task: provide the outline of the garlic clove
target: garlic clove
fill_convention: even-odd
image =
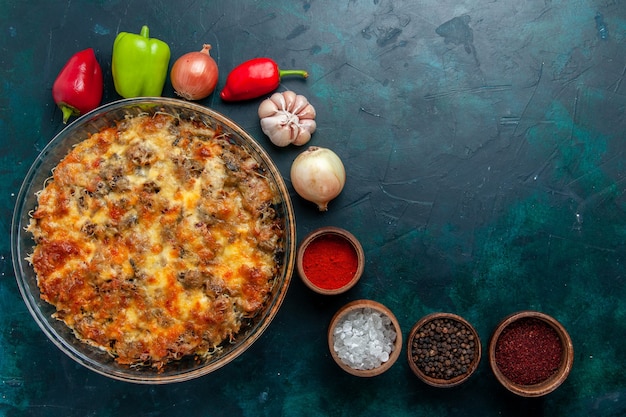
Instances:
[[[258,111],[258,115],[261,119],[275,115],[278,110],[278,108],[274,100],[268,98],[268,99],[263,100],[260,105]]]
[[[299,132],[297,136],[293,142],[292,142],[294,145],[301,146],[309,142],[311,138],[311,132],[305,129],[299,129]]]
[[[292,142],[295,141],[301,129],[300,128],[298,121],[297,116],[293,116],[294,120],[286,125],[284,126],[288,128],[289,128],[291,135],[290,137]]]
[[[285,106],[284,110],[294,113],[293,110],[295,102],[296,104],[297,95],[295,92],[288,90],[282,93],[285,102]]]
[[[296,97],[293,103],[293,105],[290,111],[294,113],[299,115],[302,110],[309,104],[308,100],[302,95],[296,95]]]
[[[316,115],[316,112],[313,106],[310,103],[306,105],[306,106],[296,113],[300,119],[315,119]]]
[[[315,133],[316,127],[316,121],[312,119],[301,119],[299,125],[300,129],[302,130],[306,130],[311,134]]]
[[[263,131],[270,139],[274,145],[283,147],[289,145],[293,140],[293,130],[287,125],[283,125],[282,122],[284,118],[281,116],[272,116],[261,119],[261,128]]]
[[[281,93],[275,93],[268,99],[270,100],[274,103],[275,103],[277,110],[284,110],[286,106],[286,105],[283,94]]]
[[[297,124],[289,123],[285,123],[285,115],[278,115],[276,116],[272,116],[261,119],[261,127],[263,131],[270,139],[272,143],[280,147],[286,146],[293,142],[299,133],[299,128]]]
[[[300,119],[300,123],[297,125],[300,126],[300,129],[308,130],[310,132],[309,133],[313,134],[317,128],[317,124],[314,119]]]

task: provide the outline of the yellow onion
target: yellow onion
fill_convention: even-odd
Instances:
[[[315,203],[320,211],[327,211],[329,202],[340,194],[345,184],[346,178],[346,174],[344,166],[339,156],[329,149],[315,146],[311,146],[296,157],[292,164],[290,173],[292,185],[297,193],[304,199]]]
[[[204,44],[202,50],[198,52],[190,52],[182,56],[173,64],[170,76],[172,84],[175,90],[176,94],[188,100],[199,100],[208,97],[214,90],[218,81],[218,67],[215,61],[210,55],[211,44]]]

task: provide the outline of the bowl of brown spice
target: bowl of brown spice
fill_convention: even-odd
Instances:
[[[572,342],[570,337],[563,325],[549,315],[535,311],[521,311],[507,317],[496,327],[489,344],[489,360],[490,366],[497,380],[508,390],[518,395],[526,397],[537,397],[545,395],[555,390],[566,380],[572,368],[574,353]]]
[[[474,372],[477,368],[481,358],[481,343],[477,332],[469,322],[456,314],[441,312],[430,314],[419,320],[413,327],[408,336],[407,351],[409,365],[414,374],[424,382],[435,387],[453,387],[465,382]]]

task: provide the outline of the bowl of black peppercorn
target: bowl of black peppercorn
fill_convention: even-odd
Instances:
[[[456,314],[441,312],[430,314],[420,319],[412,328],[408,337],[407,348],[408,362],[411,369],[416,376],[427,384],[436,387],[453,387],[465,382],[474,372],[477,368],[481,358],[481,345],[478,333],[468,321]]]

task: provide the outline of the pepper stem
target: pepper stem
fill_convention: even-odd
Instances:
[[[139,35],[145,38],[149,38],[149,29],[147,25],[143,25],[141,30]]]
[[[279,77],[281,78],[284,76],[300,76],[306,79],[309,75],[307,71],[305,70],[279,70]]]
[[[76,116],[80,115],[80,111],[74,107],[68,105],[63,103],[59,103],[58,106],[61,110],[63,115],[63,122],[65,125],[71,116]]]

